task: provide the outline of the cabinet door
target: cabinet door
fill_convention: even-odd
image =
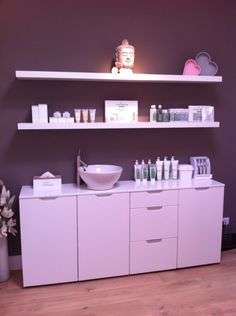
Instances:
[[[222,225],[224,187],[216,187],[214,188],[184,189],[179,192],[179,217],[178,240],[178,259],[177,268],[214,263],[220,262],[221,254],[221,243]]]
[[[78,230],[79,264],[79,280],[83,280],[129,274],[129,193],[123,193],[121,194],[111,194],[82,196],[78,197]]]
[[[28,199],[20,199],[20,206],[21,239],[22,255],[23,277],[24,286],[29,286],[67,282],[78,280],[77,261],[77,220],[76,197],[54,197],[56,198]]]

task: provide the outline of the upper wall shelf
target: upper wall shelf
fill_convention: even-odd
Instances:
[[[132,74],[121,74],[103,73],[81,72],[72,72],[50,71],[16,71],[16,78],[24,80],[59,80],[90,81],[100,81],[123,82],[164,82],[201,83],[209,83],[222,82],[222,76],[200,76],[178,75],[149,74],[140,74],[136,73]]]

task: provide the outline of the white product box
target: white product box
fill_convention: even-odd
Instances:
[[[202,121],[203,121],[210,122],[208,121],[213,122],[214,120],[214,106],[203,106],[202,109]]]
[[[118,123],[125,122],[137,122],[138,120],[138,101],[134,100],[105,100],[105,121],[108,122],[120,122]]]
[[[58,118],[54,117],[49,117],[49,122],[52,123],[57,123],[58,122]]]
[[[48,123],[48,108],[47,104],[40,104],[38,105],[39,111],[39,119],[40,123]]]
[[[61,176],[45,177],[40,177],[36,176],[34,177],[33,178],[33,189],[36,191],[49,191],[60,190],[61,188],[62,180]]]
[[[190,180],[192,179],[193,171],[193,166],[189,164],[179,164],[178,167],[179,175],[179,179],[182,180]]]
[[[58,119],[58,123],[65,123],[66,122],[66,118],[62,117],[61,117],[59,118]]]
[[[65,122],[68,123],[74,123],[74,117],[68,117],[70,118],[65,118]]]
[[[213,122],[214,120],[214,106],[206,105],[190,105],[189,108],[189,121],[198,121]]]
[[[202,106],[199,106],[191,105],[187,108],[189,109],[189,121],[192,122],[200,121],[201,123],[202,119]]]
[[[39,121],[39,109],[38,105],[33,105],[31,106],[32,118],[32,122],[34,123],[38,123]]]

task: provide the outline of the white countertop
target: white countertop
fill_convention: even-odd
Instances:
[[[96,190],[92,190],[88,189],[86,185],[82,185],[78,187],[74,184],[62,184],[61,190],[51,191],[34,191],[32,186],[23,186],[21,190],[19,198],[22,199],[33,198],[37,198],[61,196],[88,195],[94,194],[98,195],[107,194],[138,192],[143,191],[156,191],[180,189],[202,188],[215,187],[220,187],[224,186],[224,184],[214,180],[197,180],[191,179],[193,180],[182,181],[184,180],[167,180],[157,181],[152,185],[149,180],[146,184],[140,182],[139,184],[134,181],[130,180],[126,181],[118,181],[112,189],[100,191]]]

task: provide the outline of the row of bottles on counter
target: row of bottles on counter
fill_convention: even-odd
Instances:
[[[164,160],[160,160],[160,157],[158,157],[155,163],[152,163],[150,159],[149,159],[147,164],[143,159],[141,163],[140,165],[137,159],[135,162],[134,167],[134,178],[136,182],[140,182],[141,181],[145,182],[149,181],[154,182],[157,180],[167,180],[171,179],[176,180],[178,177],[178,165],[179,161],[174,159],[173,155],[169,161],[166,156],[165,158],[164,156]]]

